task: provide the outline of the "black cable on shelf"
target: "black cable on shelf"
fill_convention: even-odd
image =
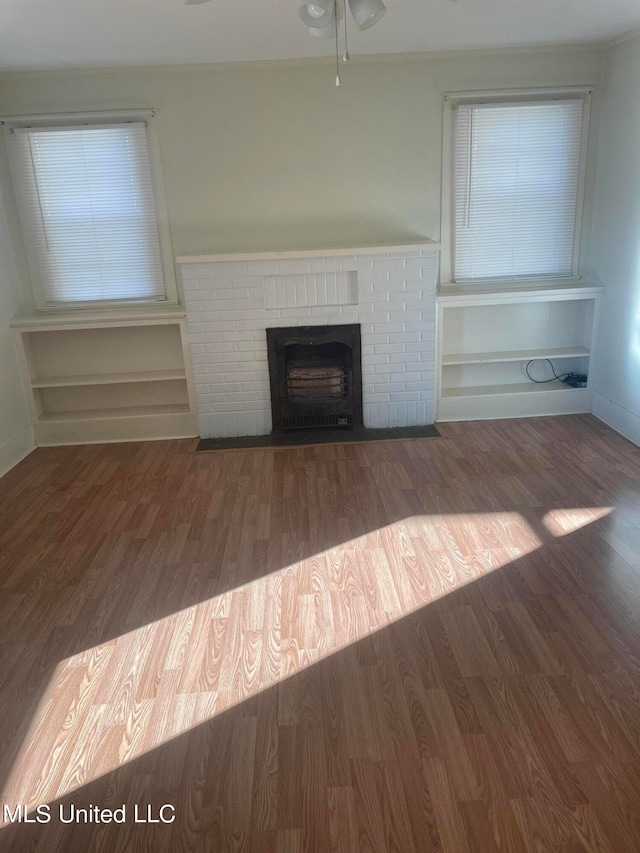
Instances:
[[[525,367],[525,371],[529,379],[533,382],[539,384],[543,384],[557,380],[562,381],[572,374],[569,372],[564,374],[558,375],[550,359],[547,358],[543,359],[532,359],[528,361]],[[554,375],[552,379],[540,380],[534,379],[529,372],[529,365],[535,361],[543,361],[541,360],[548,362]]]

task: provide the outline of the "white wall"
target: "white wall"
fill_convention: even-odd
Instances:
[[[17,271],[10,243],[5,209],[0,197],[0,476],[19,461],[34,448],[33,428],[31,424],[20,375],[13,335],[8,323],[20,310],[20,294]]]
[[[443,91],[592,84],[599,80],[602,52],[591,49],[557,49],[543,50],[466,52],[427,55],[423,58],[355,59],[344,71],[342,88],[336,89],[331,64],[322,62],[197,66],[0,75],[0,115],[144,107],[155,107],[174,252],[202,254],[217,252],[401,243],[411,237],[439,239]]]
[[[601,114],[593,221],[592,252],[593,278],[605,285],[602,314],[598,330],[596,358],[593,367],[593,413],[640,445],[640,35],[611,49],[606,56],[601,98]]]

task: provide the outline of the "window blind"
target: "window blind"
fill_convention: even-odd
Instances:
[[[98,303],[163,300],[165,293],[145,123],[132,122],[125,124],[14,129],[11,142],[11,165],[25,241],[36,276],[44,305],[83,302]]]
[[[507,279],[568,276],[572,274],[578,188],[580,173],[583,100],[578,98],[560,101],[515,103],[461,104],[456,108],[454,131],[454,277],[459,282],[487,279]]]

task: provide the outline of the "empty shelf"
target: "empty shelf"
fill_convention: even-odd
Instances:
[[[443,366],[486,363],[498,363],[550,358],[589,357],[590,353],[587,347],[580,346],[572,347],[506,351],[446,354],[441,357]]]
[[[575,389],[559,381],[555,380],[544,383],[521,383],[468,387],[448,388],[442,389],[442,398],[449,398],[500,395],[510,395],[522,393],[532,393],[544,391],[565,391],[586,390],[584,389]]]
[[[31,383],[33,388],[43,388],[81,386],[109,384],[135,383],[153,381],[163,381],[185,379],[186,373],[184,369],[173,369],[171,370],[159,370],[78,375],[72,375],[49,377],[36,377]]]

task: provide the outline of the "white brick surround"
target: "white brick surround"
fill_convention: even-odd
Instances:
[[[347,305],[358,304],[357,275],[356,271],[346,271],[342,272],[314,272],[306,274],[283,274],[264,276],[266,310],[289,308]]]
[[[433,424],[435,407],[435,337],[436,285],[439,255],[436,247],[423,246],[413,249],[402,247],[360,250],[352,256],[341,252],[289,257],[240,256],[225,260],[212,256],[179,258],[186,305],[200,424],[201,437],[223,437],[268,434],[272,428],[266,337],[267,327],[361,323],[364,424],[370,428]]]

